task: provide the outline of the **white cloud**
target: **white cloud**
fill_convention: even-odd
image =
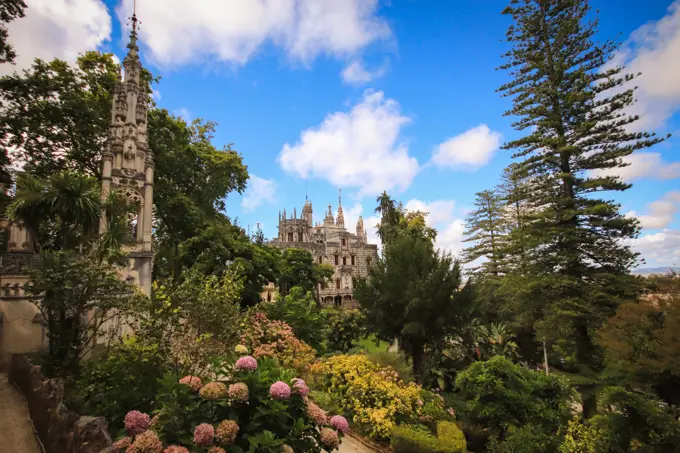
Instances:
[[[654,229],[666,228],[673,220],[679,208],[680,202],[680,191],[670,191],[662,199],[649,203],[646,210],[649,214],[638,215],[634,210],[626,215],[637,217],[643,228]]]
[[[455,169],[462,169],[475,170],[489,163],[495,151],[499,149],[502,137],[500,133],[490,130],[486,124],[482,124],[445,141],[437,146],[433,152],[432,161],[437,166]]]
[[[337,187],[353,187],[359,189],[359,197],[366,195],[376,195],[385,190],[404,190],[409,187],[418,171],[419,165],[416,159],[408,154],[408,146],[399,140],[401,128],[410,122],[410,118],[401,114],[399,105],[395,100],[385,98],[384,93],[367,90],[364,94],[363,99],[348,112],[336,112],[328,115],[320,125],[303,131],[298,142],[293,145],[285,144],[277,160],[286,172],[305,178],[309,176],[325,179]]]
[[[629,241],[634,251],[639,252],[646,261],[645,266],[656,266],[671,265],[676,266],[680,264],[680,230],[665,229],[657,233],[644,235],[636,239]]]
[[[428,213],[426,220],[427,225],[437,230],[436,247],[444,251],[448,251],[455,255],[459,253],[463,248],[463,233],[465,229],[464,220],[456,218],[454,209],[456,205],[454,200],[439,200],[428,202],[416,199],[411,199],[404,206],[407,211],[420,211]]]
[[[152,88],[152,99],[157,102],[161,100],[162,98],[160,91],[154,88],[153,90]]]
[[[174,116],[179,117],[185,120],[185,122],[189,123],[192,121],[192,117],[190,111],[186,108],[185,108],[174,109],[173,114]]]
[[[25,17],[10,22],[7,26],[9,33],[9,41],[17,53],[16,66],[5,64],[0,66],[0,74],[6,74],[29,67],[36,57],[47,61],[58,58],[71,62],[76,60],[78,54],[94,49],[110,38],[112,26],[110,17],[106,7],[101,0],[26,0],[27,6]]]
[[[639,86],[636,92],[637,103],[630,107],[631,112],[640,115],[641,119],[633,127],[638,130],[658,129],[680,106],[680,70],[680,1],[676,0],[669,6],[668,13],[658,21],[645,24],[631,34],[611,64],[625,64],[627,73],[635,74],[642,73],[631,85]]]
[[[262,178],[250,173],[248,187],[241,201],[241,205],[245,211],[252,211],[264,204],[274,205],[277,200],[277,187],[275,181]]]
[[[377,16],[378,0],[201,0],[198,5],[184,0],[138,1],[137,13],[142,22],[140,38],[150,51],[153,60],[164,66],[201,62],[209,58],[224,62],[245,64],[262,45],[271,43],[282,48],[291,59],[306,63],[323,54],[344,58],[352,56],[371,43],[392,37],[391,30],[385,21]],[[120,19],[131,15],[133,0],[124,0],[117,11]]]
[[[353,85],[362,85],[381,77],[387,72],[387,63],[374,70],[367,69],[361,60],[354,60],[345,67],[341,73],[342,78],[345,83]]]
[[[660,180],[667,180],[680,178],[680,162],[665,162],[662,158],[662,154],[655,152],[636,152],[621,159],[625,163],[630,165],[625,167],[597,170],[590,172],[595,176],[605,176],[607,175],[618,176],[623,180],[629,182],[644,178],[650,178]]]

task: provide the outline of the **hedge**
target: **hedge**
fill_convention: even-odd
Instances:
[[[423,432],[417,431],[405,426],[398,426],[393,430],[391,438],[391,446],[394,453],[462,453],[466,452],[466,440],[462,431],[457,427],[455,423],[442,421],[437,424],[437,437]]]

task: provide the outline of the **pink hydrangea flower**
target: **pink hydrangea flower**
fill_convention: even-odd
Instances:
[[[237,436],[240,429],[238,425],[235,421],[231,420],[223,420],[218,426],[216,432],[216,437],[219,443],[226,445],[230,444],[234,442]]]
[[[288,399],[291,395],[291,389],[286,382],[278,381],[271,385],[270,390],[270,395],[275,399]]]
[[[214,428],[212,425],[205,423],[199,425],[195,428],[194,435],[194,442],[197,446],[202,447],[208,446],[213,443],[215,432]]]
[[[125,428],[128,433],[133,436],[137,435],[142,433],[148,429],[150,423],[150,419],[149,415],[142,413],[138,411],[134,410],[127,413],[124,420]]]
[[[314,423],[315,425],[322,426],[326,424],[327,420],[327,416],[325,412],[318,406],[314,403],[308,400],[307,407],[307,414]]]
[[[340,441],[337,432],[331,429],[327,428],[323,428],[320,433],[320,438],[321,442],[325,449],[331,451],[338,448]]]
[[[191,376],[185,376],[179,380],[179,383],[182,384],[189,386],[192,391],[198,392],[202,387],[202,382],[200,378],[199,377]]]
[[[349,430],[349,426],[348,422],[345,417],[338,415],[336,415],[330,418],[330,426],[339,431],[343,433],[345,433]]]
[[[309,394],[310,390],[309,388],[303,380],[299,379],[298,379],[294,381],[293,386],[293,390],[297,393],[301,395],[302,397],[306,397]]]
[[[226,453],[226,449],[225,451],[223,448],[216,446],[214,446],[208,449],[208,453]]]
[[[419,406],[423,406],[424,404],[422,400],[420,399],[417,400],[417,405]]]
[[[257,363],[256,359],[251,356],[245,356],[238,359],[235,364],[234,369],[238,371],[253,371],[257,369]]]
[[[220,382],[210,382],[201,388],[199,392],[200,397],[206,400],[215,400],[226,397],[228,392],[226,385]]]
[[[116,451],[124,450],[131,446],[132,442],[132,438],[130,437],[124,437],[120,439],[113,443],[112,448]]]
[[[163,445],[155,432],[151,431],[144,431],[144,432],[136,436],[134,441],[131,446],[127,449],[126,453],[162,453]]]
[[[236,383],[229,386],[228,393],[229,398],[235,401],[239,401],[244,402],[248,401],[249,395],[249,391],[248,386],[244,383]]]
[[[166,448],[163,452],[164,453],[190,453],[188,449],[184,447],[180,446],[173,445]]]
[[[159,413],[155,415],[150,419],[149,427],[152,428],[158,425],[158,424],[160,417],[161,414]]]

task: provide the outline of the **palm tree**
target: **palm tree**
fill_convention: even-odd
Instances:
[[[44,179],[25,174],[18,177],[15,200],[8,206],[8,215],[13,220],[21,222],[31,231],[36,249],[45,248],[60,250],[81,245],[93,237],[97,231],[102,204],[100,198],[100,190],[97,180],[87,175],[69,171],[64,171]]]

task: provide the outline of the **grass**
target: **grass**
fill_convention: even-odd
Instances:
[[[358,343],[358,347],[365,350],[367,353],[386,352],[389,346],[388,342],[380,341],[376,344],[376,339],[372,335],[362,339]]]

